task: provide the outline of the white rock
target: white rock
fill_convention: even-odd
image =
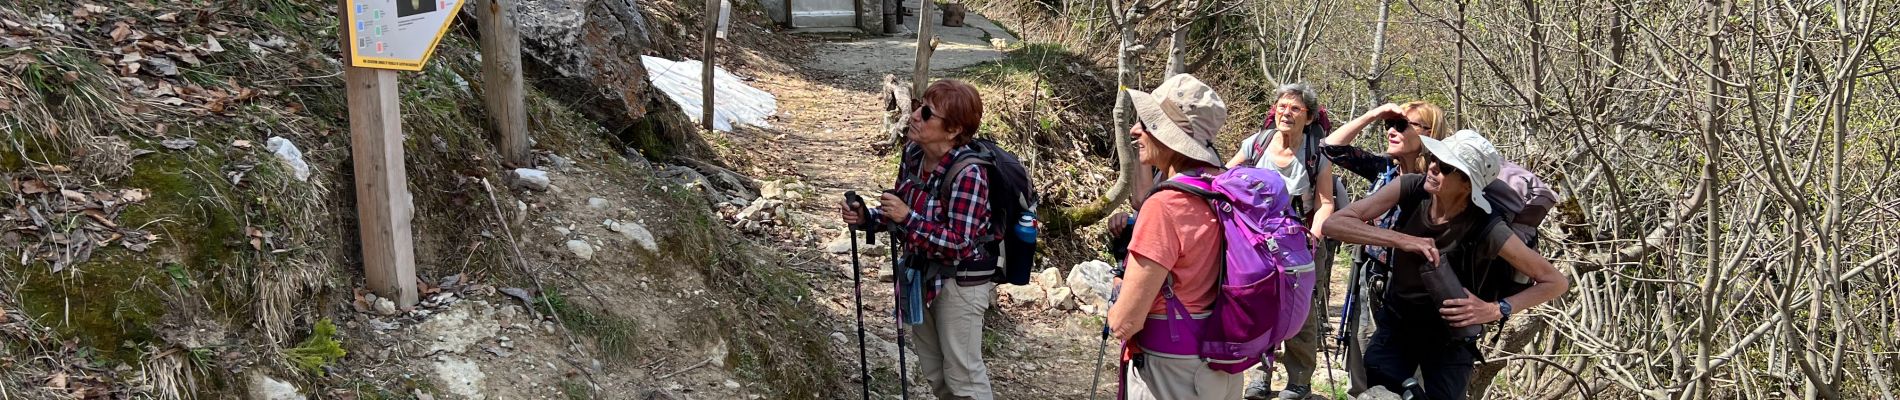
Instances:
[[[764,199],[782,199],[786,192],[782,182],[778,180],[770,180],[761,185],[760,193],[760,197]]]
[[[602,198],[595,197],[588,199],[587,205],[590,209],[599,210],[606,210],[611,207],[609,201]]]
[[[582,240],[569,240],[564,244],[568,250],[576,256],[584,260],[590,260],[594,255],[595,250],[592,245]]]
[[[878,244],[865,243],[865,234],[862,232],[857,232],[858,250],[861,256],[882,256],[888,254],[888,249],[884,247],[881,240]],[[844,234],[837,237],[830,241],[826,246],[826,251],[833,254],[838,254],[842,255],[849,254],[851,250],[851,232],[845,232]]]
[[[271,377],[261,372],[252,371],[249,378],[249,396],[251,400],[302,400],[306,398],[295,385]]]
[[[574,165],[572,161],[564,157],[550,153],[548,156],[550,167],[558,171],[565,171],[572,168]]]
[[[484,302],[475,301],[461,303],[442,313],[416,326],[419,335],[436,338],[435,342],[426,344],[426,353],[446,353],[463,354],[480,342],[499,333],[500,326],[494,315],[493,307]]]
[[[894,281],[894,274],[892,270],[893,266],[885,265],[875,269],[877,270],[876,275],[879,282],[889,283]]]
[[[1077,265],[1072,268],[1066,280],[1068,287],[1081,302],[1092,302],[1096,299],[1106,299],[1113,278],[1110,265],[1108,263],[1097,260],[1092,260]]]
[[[788,190],[783,196],[783,200],[788,201],[797,201],[802,200],[804,196],[801,192],[793,191]]]
[[[1046,301],[1046,294],[1042,287],[1037,285],[1001,285],[998,291],[1007,297],[1006,304],[1018,307],[1030,307],[1042,304]]]
[[[1064,286],[1063,276],[1058,268],[1051,267],[1044,270],[1036,276],[1034,282],[1045,290],[1052,293],[1056,289]]]
[[[1381,386],[1373,386],[1354,399],[1361,400],[1398,400],[1402,397]]]
[[[293,176],[300,181],[307,181],[311,173],[311,169],[304,160],[302,153],[296,145],[285,138],[272,136],[267,142],[267,149],[272,152],[292,170]]]
[[[508,177],[509,187],[516,189],[524,189],[536,191],[548,191],[551,185],[551,179],[546,171],[529,168],[518,168],[509,172]]]
[[[628,239],[633,241],[642,248],[649,252],[657,252],[658,248],[657,243],[652,233],[642,225],[631,221],[610,221],[608,225],[609,230],[619,233]]]
[[[478,365],[469,360],[457,357],[443,359],[433,364],[433,371],[445,390],[459,398],[485,400],[485,375]]]
[[[831,339],[836,343],[841,345],[848,343],[849,339],[844,333],[840,332],[833,332],[831,335]]]
[[[724,386],[728,389],[738,389],[742,386],[738,382],[729,379],[724,381]]]
[[[1059,287],[1048,292],[1050,305],[1055,308],[1061,310],[1073,310],[1077,308],[1076,299],[1071,289],[1064,287]]]
[[[373,307],[378,314],[388,316],[396,315],[399,310],[394,302],[385,298],[379,298],[375,303]]]

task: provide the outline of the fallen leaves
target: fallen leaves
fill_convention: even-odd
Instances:
[[[130,251],[143,251],[158,240],[158,236],[139,230],[125,228],[118,223],[118,218],[127,205],[145,202],[151,195],[143,189],[89,190],[26,176],[7,179],[7,186],[13,197],[24,200],[8,209],[0,209],[0,243],[10,248],[17,247],[21,262],[45,261],[53,272],[60,272],[74,265],[87,261],[95,250],[111,245],[115,241]]]

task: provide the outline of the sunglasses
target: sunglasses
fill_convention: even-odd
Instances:
[[[1434,156],[1427,155],[1426,159],[1430,165],[1435,165],[1438,172],[1442,175],[1450,175],[1456,173],[1462,175],[1462,171],[1451,165],[1442,161]]]
[[[921,111],[921,121],[929,121],[933,116],[933,110],[920,99],[913,98],[911,104],[911,109]]]
[[[1402,118],[1393,118],[1384,120],[1384,124],[1387,129],[1396,130],[1400,132],[1406,132],[1412,126],[1416,126],[1422,129],[1430,130],[1430,128],[1422,124],[1414,123]]]

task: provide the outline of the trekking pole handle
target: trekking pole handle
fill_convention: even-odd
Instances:
[[[863,224],[868,224],[871,217],[865,202],[862,197],[854,191],[847,191],[844,196],[848,207],[859,212],[860,217]],[[864,230],[866,234],[865,241],[866,244],[875,244],[875,237],[870,230]],[[848,227],[848,229],[858,229],[858,227]]]

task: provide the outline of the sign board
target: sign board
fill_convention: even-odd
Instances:
[[[344,43],[349,44],[350,66],[368,68],[419,71],[430,57],[465,0],[346,0],[345,29],[349,36]]]

